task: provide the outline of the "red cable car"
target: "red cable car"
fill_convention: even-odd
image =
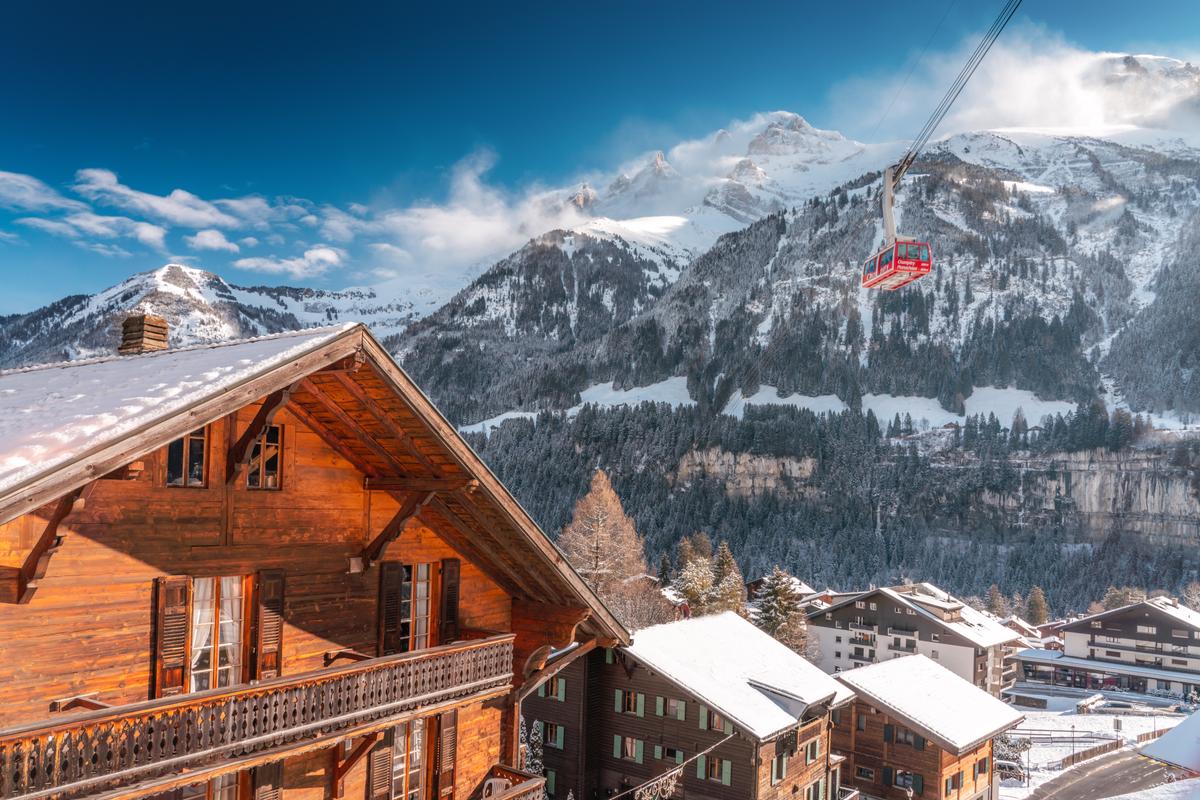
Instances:
[[[921,242],[901,241],[888,245],[865,262],[862,277],[862,287],[867,288],[877,288],[888,291],[897,289],[920,278],[930,272],[932,263],[929,244]]]

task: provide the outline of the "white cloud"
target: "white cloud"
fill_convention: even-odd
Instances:
[[[257,238],[252,236],[248,236],[243,238],[239,240],[239,244],[245,247],[252,248],[258,246],[259,242]]]
[[[19,224],[68,239],[100,239],[129,238],[160,252],[165,252],[165,241],[166,229],[160,226],[122,216],[102,216],[89,211],[71,213],[59,219],[33,218],[23,218],[15,220]],[[103,248],[96,252],[104,252]]]
[[[119,182],[116,174],[108,169],[80,169],[76,174],[75,191],[91,200],[172,224],[192,228],[219,227],[237,227],[242,223],[238,218],[224,212],[214,204],[182,189],[176,189],[164,197],[137,190]]]
[[[86,204],[79,201],[67,198],[40,180],[32,176],[13,172],[0,171],[0,207],[24,211],[83,210],[87,208]]]
[[[23,241],[19,235],[11,232],[4,231],[0,231],[0,242],[10,243],[15,244]]]
[[[1188,118],[1187,100],[1196,101],[1196,74],[1183,69],[1183,62],[1150,56],[1127,65],[1124,54],[1088,52],[1068,44],[1060,38],[1028,24],[1005,32],[993,47],[936,132],[934,138],[957,132],[1012,127],[1061,128],[1098,131],[1129,125],[1155,127],[1195,125],[1195,116]],[[925,56],[901,91],[907,69],[883,78],[858,78],[838,84],[831,91],[831,104],[836,124],[859,138],[870,138],[888,106],[892,107],[873,138],[879,140],[910,139],[924,123],[977,43],[977,37],[970,37],[953,51]]]
[[[221,231],[214,229],[204,229],[191,236],[184,236],[184,242],[193,250],[224,251],[236,253],[240,251],[238,245],[227,240],[225,236]]]
[[[309,278],[321,275],[329,269],[343,265],[346,259],[346,251],[326,245],[318,245],[305,250],[302,256],[292,258],[262,257],[243,258],[235,261],[234,266],[242,269],[275,274],[285,274],[295,279]]]

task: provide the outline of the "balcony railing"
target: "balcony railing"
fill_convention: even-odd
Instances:
[[[915,644],[911,645],[897,645],[893,643],[889,643],[886,648],[890,651],[893,651],[905,653],[915,653],[917,648],[916,648]]]
[[[469,642],[461,642],[411,653],[364,660],[348,666],[277,678],[249,685],[176,696],[0,730],[0,798],[7,800],[91,794],[265,752],[364,726],[426,707],[507,688],[512,681],[513,635],[507,634]]]
[[[544,793],[545,777],[501,765],[495,765],[489,771],[483,785],[484,789],[483,794],[485,800],[541,800]],[[488,791],[489,787],[493,790],[489,795]]]
[[[858,636],[850,637],[848,641],[850,645],[856,645],[856,646],[873,648],[876,644],[873,637],[863,636]]]
[[[843,787],[839,787],[837,800],[859,800],[861,796],[860,791],[854,788],[842,786]]]
[[[913,638],[917,638],[917,632],[915,629],[911,629],[899,627],[888,627],[888,635]]]
[[[869,624],[854,622],[850,622],[847,627],[851,630],[869,632],[874,633],[878,633],[878,626],[874,624]]]

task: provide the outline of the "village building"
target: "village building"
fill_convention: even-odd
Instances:
[[[540,683],[553,649],[623,645],[628,635],[504,487],[364,327],[353,323],[218,345],[169,350],[162,320],[135,317],[127,321],[120,355],[0,373],[0,796],[8,800],[162,797],[177,800],[322,800],[326,798],[405,800],[539,799],[544,779],[517,770],[520,697]]]
[[[956,674],[996,696],[1015,682],[1017,669],[1011,658],[1021,635],[927,582],[871,590],[840,599],[828,607],[808,612],[808,635],[816,641],[814,661],[820,668],[831,674],[920,652]]]
[[[854,691],[856,698],[849,708],[839,713],[833,735],[834,750],[847,756],[842,782],[859,790],[863,796],[883,800],[905,800],[909,797],[949,800],[982,800],[997,797],[992,744],[994,737],[1023,721],[1022,713],[923,655],[910,655],[839,673],[836,678]]]
[[[670,797],[712,800],[827,800],[854,797],[853,790],[841,791],[843,758],[831,750],[829,737],[835,714],[852,700],[852,692],[732,611],[654,626],[636,632],[632,645],[592,653],[572,661],[522,704],[527,729],[541,728],[547,791],[552,800],[607,798],[674,771],[679,773]]]
[[[1058,653],[1033,648],[1020,651],[1016,656],[1021,666],[1024,680],[1087,689],[1114,689],[1138,692],[1161,692],[1187,698],[1200,693],[1200,613],[1166,597],[1155,597],[1071,621],[1059,626],[1058,633],[1064,644]]]

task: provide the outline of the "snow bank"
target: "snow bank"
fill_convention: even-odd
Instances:
[[[1200,772],[1200,711],[1193,714],[1157,740],[1153,740],[1142,748],[1142,754],[1153,759],[1196,772]]]
[[[1065,415],[1074,412],[1076,408],[1075,404],[1064,401],[1043,401],[1030,391],[1012,388],[977,387],[965,401],[966,415],[980,415],[986,419],[989,413],[994,414],[1004,427],[1008,427],[1017,409],[1021,409],[1029,425],[1038,425],[1044,416],[1059,414]]]
[[[644,402],[667,403],[675,407],[690,406],[695,405],[695,401],[690,398],[687,387],[687,378],[683,376],[675,376],[657,383],[625,390],[613,388],[612,383],[594,384],[581,392],[581,403],[567,410],[568,415],[576,415],[584,405],[591,404],[606,408],[624,405],[636,405]]]
[[[747,405],[774,405],[808,409],[818,414],[829,412],[839,413],[847,409],[846,403],[835,395],[826,395],[812,396],[797,394],[781,396],[777,387],[763,384],[752,396],[744,397],[740,390],[735,391],[724,409],[724,413],[739,419],[743,418]]]
[[[538,412],[520,411],[508,411],[491,418],[486,419],[476,423],[461,426],[457,429],[462,433],[481,433],[488,436],[491,431],[510,419],[536,419]]]

